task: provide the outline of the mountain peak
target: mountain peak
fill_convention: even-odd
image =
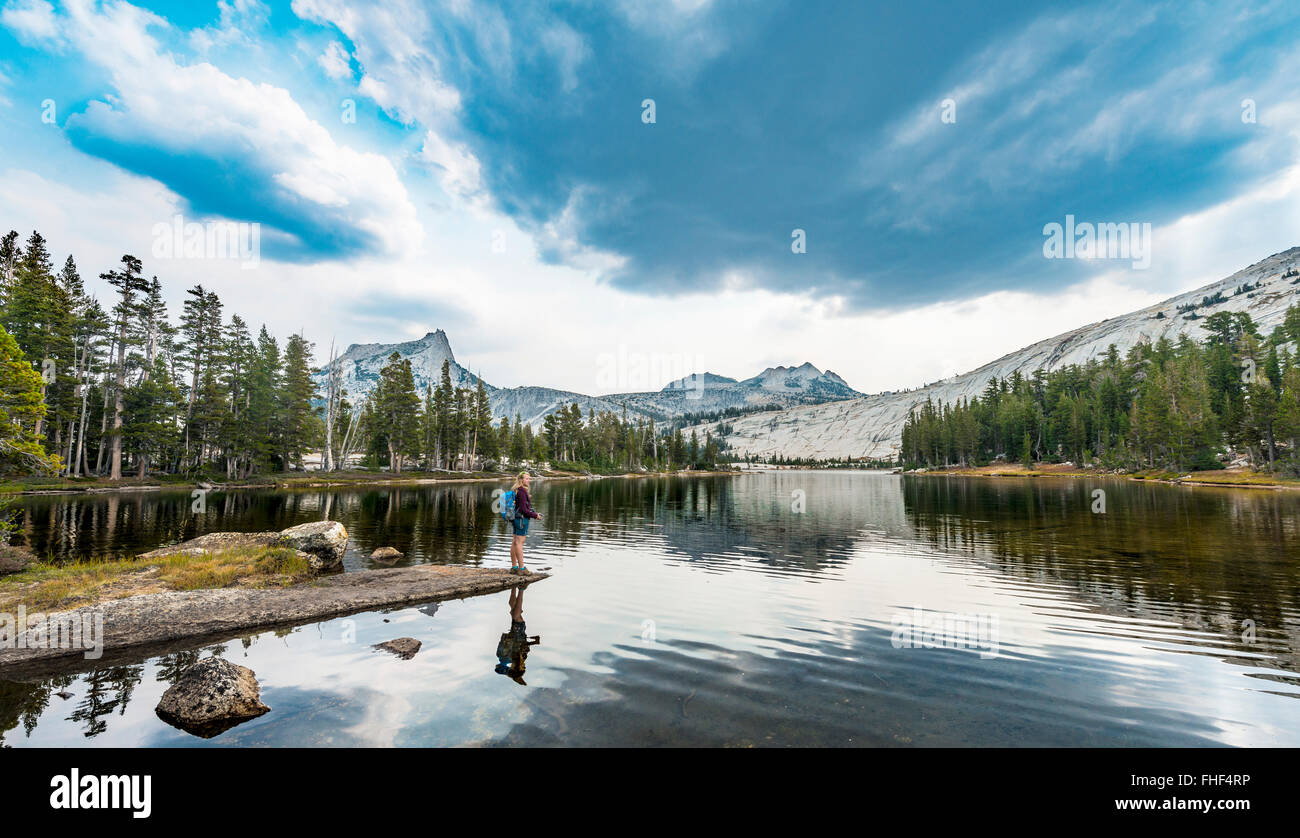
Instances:
[[[799,365],[787,367],[783,365],[768,368],[756,376],[741,382],[742,385],[776,392],[817,394],[837,398],[849,398],[860,395],[837,375],[824,373],[810,362],[806,361]]]
[[[694,373],[669,383],[662,388],[660,392],[667,392],[677,390],[702,389],[712,387],[732,385],[738,383],[736,379],[708,372],[703,373]]]
[[[344,388],[354,397],[368,394],[378,380],[380,371],[388,362],[393,352],[411,361],[413,373],[418,391],[422,393],[426,385],[437,386],[440,380],[443,361],[449,362],[452,386],[474,388],[480,380],[457,362],[445,331],[439,329],[426,333],[422,338],[393,343],[351,344],[337,361],[343,368]],[[323,386],[325,372],[321,370],[317,375],[318,385]],[[484,382],[485,389],[492,391],[496,389]]]

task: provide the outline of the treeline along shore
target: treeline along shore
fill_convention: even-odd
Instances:
[[[900,460],[908,469],[999,469],[1016,462],[1023,471],[1050,469],[1089,469],[1153,476],[1238,471],[1241,483],[1268,481],[1284,483],[1300,477],[1300,306],[1294,304],[1268,336],[1262,335],[1248,313],[1223,311],[1201,319],[1201,334],[1136,344],[1122,357],[1113,345],[1102,357],[1052,370],[992,379],[979,397],[948,404],[928,402],[913,410],[903,427]]]
[[[508,471],[507,464],[548,463],[558,472],[604,474],[712,468],[721,450],[714,438],[609,411],[583,415],[576,404],[558,409],[537,431],[518,417],[492,417],[484,388],[453,387],[446,364],[439,383],[417,391],[408,360],[392,355],[370,394],[354,396],[338,385],[340,376],[316,371],[315,344],[299,333],[283,341],[224,308],[218,294],[199,285],[189,289],[177,319],[168,311],[161,280],[129,253],[98,275],[114,292],[103,301],[87,292],[78,264],[70,254],[59,269],[45,239],[35,230],[24,242],[14,230],[0,239],[0,423],[0,475],[11,489],[106,488],[205,480],[262,485],[291,477],[313,464],[326,472],[367,470],[399,475],[417,469],[432,477]]]

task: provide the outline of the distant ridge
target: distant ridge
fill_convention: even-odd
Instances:
[[[1005,378],[1017,371],[1026,376],[1039,368],[1049,370],[1101,356],[1112,343],[1122,353],[1137,343],[1185,333],[1200,337],[1199,320],[1217,311],[1245,311],[1266,334],[1281,322],[1288,307],[1300,301],[1300,277],[1284,277],[1287,270],[1300,267],[1300,247],[1293,247],[1256,263],[1225,278],[1142,309],[1083,326],[1006,355],[965,374],[910,391],[884,393],[751,414],[728,420],[727,443],[736,453],[818,459],[853,457],[889,458],[895,453],[905,419],[913,408],[932,398],[938,404],[977,397],[991,378]],[[1243,294],[1235,293],[1241,285],[1261,286]]]
[[[823,373],[809,362],[797,367],[772,367],[743,382],[709,372],[687,376],[671,383],[658,392],[594,396],[539,386],[496,388],[484,380],[494,418],[520,419],[538,430],[547,415],[575,403],[586,414],[605,410],[663,421],[685,415],[718,412],[729,409],[751,410],[776,405],[804,404],[860,396],[833,373]],[[458,387],[476,388],[480,379],[457,361],[445,332],[439,329],[414,340],[392,343],[351,344],[335,363],[342,369],[342,383],[353,403],[370,393],[378,381],[380,372],[394,352],[410,361],[417,391],[423,395],[426,385],[438,386],[442,364],[448,361],[452,385]],[[313,378],[323,393],[327,374],[322,368]]]

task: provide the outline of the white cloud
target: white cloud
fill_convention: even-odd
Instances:
[[[445,194],[476,205],[482,205],[486,196],[483,191],[481,163],[466,145],[449,143],[435,131],[428,130],[417,159],[434,170]]]
[[[350,77],[352,73],[349,61],[349,55],[341,43],[337,41],[331,41],[318,59],[318,62],[328,77],[334,80]]]
[[[13,0],[0,13],[0,23],[13,32],[20,42],[29,46],[59,41],[59,33],[53,7],[47,0]]]
[[[394,238],[385,256],[317,266],[267,264],[246,273],[210,260],[163,262],[147,259],[151,226],[182,209],[184,202],[154,181],[115,171],[103,189],[58,183],[56,163],[39,163],[46,177],[13,170],[0,175],[0,205],[23,206],[23,224],[45,232],[57,254],[72,248],[87,278],[112,265],[123,251],[136,252],[164,283],[176,314],[183,289],[199,281],[220,293],[229,311],[266,324],[279,336],[304,329],[317,344],[394,340],[446,327],[459,357],[497,385],[538,384],[593,393],[600,385],[600,355],[620,350],[699,356],[709,371],[745,378],[770,365],[811,361],[865,391],[910,387],[968,370],[1039,339],[1141,306],[1218,278],[1292,244],[1300,222],[1300,175],[1294,171],[1245,189],[1240,196],[1157,229],[1152,270],[1103,273],[1053,293],[1001,292],[966,301],[896,311],[847,314],[842,300],[763,290],[738,271],[717,292],[650,298],[603,284],[599,275],[620,265],[617,255],[586,249],[576,235],[578,217],[618,215],[618,200],[588,187],[573,188],[563,210],[537,231],[525,230],[484,204],[484,165],[467,146],[451,141],[459,95],[452,87],[420,88],[420,71],[434,66],[421,45],[423,15],[406,3],[362,20],[347,6],[326,0],[298,0],[294,9],[328,10],[357,49],[363,85],[380,92],[376,102],[421,123],[424,136],[418,160],[433,167],[456,210],[438,214],[410,200],[390,162],[340,145],[280,88],[231,77],[209,64],[179,65],[145,31],[166,22],[132,6],[116,5],[96,14],[86,2],[70,3],[68,42],[105,70],[118,92],[83,117],[111,136],[148,139],[164,156],[201,148],[244,147],[266,162],[268,179],[294,195]],[[395,298],[438,301],[491,328],[470,330],[467,322],[433,323],[398,310],[385,328],[354,313],[378,286]],[[1026,54],[987,76],[973,77],[967,96],[997,95],[1005,80],[1040,60]],[[1298,124],[1287,100],[1260,94],[1260,126]],[[1015,104],[1021,116],[1037,114],[1051,102],[1030,97]],[[537,252],[562,256],[567,265],[540,264]],[[1097,148],[1094,129],[1081,131],[1079,144]],[[504,233],[505,252],[492,249],[495,229]],[[1141,111],[1150,102],[1111,103]]]
[[[337,27],[353,44],[357,61],[363,72],[357,87],[361,93],[372,99],[392,117],[407,125],[418,123],[431,127],[447,125],[461,106],[460,93],[443,79],[441,63],[426,46],[437,34],[428,8],[411,0],[399,0],[367,8],[363,15],[343,0],[293,0],[292,9],[302,19]]]
[[[1049,189],[1088,166],[1101,171],[1143,143],[1176,147],[1189,143],[1239,140],[1241,100],[1248,95],[1275,108],[1297,101],[1294,80],[1300,72],[1300,52],[1280,50],[1249,64],[1248,76],[1231,75],[1228,68],[1240,65],[1238,53],[1251,49],[1250,41],[1259,35],[1259,23],[1209,7],[1182,9],[1128,5],[1086,8],[1041,16],[957,66],[933,94],[863,147],[861,185],[882,188],[894,199],[880,210],[900,227],[927,230],[942,216],[978,201],[989,191]],[[1277,134],[1261,130],[1263,119],[1244,144],[1256,153],[1276,142]],[[942,122],[940,102],[949,97],[956,102],[956,123]],[[1177,51],[1147,49],[1156,36],[1179,44]],[[1121,69],[1146,61],[1126,75]]]
[[[210,63],[181,64],[149,35],[149,27],[166,27],[166,22],[149,12],[122,2],[99,9],[85,0],[71,0],[57,23],[67,43],[87,60],[104,70],[116,93],[105,101],[92,101],[83,112],[67,118],[68,131],[93,143],[149,148],[159,158],[207,160],[227,178],[245,182],[217,197],[246,206],[257,203],[239,190],[279,185],[259,196],[271,217],[289,217],[285,230],[324,237],[355,232],[385,253],[398,254],[417,246],[422,234],[415,210],[393,165],[383,155],[355,150],[336,142],[325,127],[310,118],[285,89],[229,76]]]
[[[217,25],[195,30],[190,34],[191,43],[198,52],[206,52],[215,47],[236,44],[252,45],[251,35],[266,24],[271,10],[260,0],[218,0],[219,19]]]

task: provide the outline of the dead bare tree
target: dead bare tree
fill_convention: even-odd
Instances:
[[[340,468],[346,468],[352,453],[352,448],[356,443],[356,433],[359,426],[365,402],[363,398],[353,409],[347,430],[344,435],[340,448]]]
[[[331,339],[327,377],[325,415],[325,445],[322,461],[322,469],[326,471],[336,470],[339,466],[334,460],[334,426],[338,412],[341,408],[342,394],[342,367],[337,358],[333,339]]]

